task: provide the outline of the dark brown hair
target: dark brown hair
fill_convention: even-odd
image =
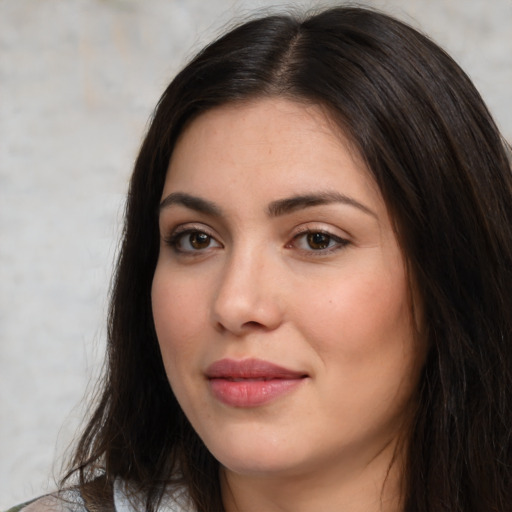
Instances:
[[[274,95],[321,105],[356,146],[381,190],[395,224],[400,243],[420,298],[429,351],[418,391],[419,399],[410,431],[404,475],[404,510],[411,512],[466,512],[507,511],[512,509],[512,329],[512,184],[510,167],[502,139],[483,102],[467,76],[445,52],[414,29],[386,15],[362,8],[340,7],[302,18],[288,15],[269,16],[242,24],[207,47],[172,81],[159,102],[136,163],[128,197],[124,235],[111,302],[108,337],[108,367],[98,403],[80,441],[73,462],[85,494],[100,472],[107,489],[116,476],[124,479],[146,494],[148,511],[157,504],[167,483],[180,480],[187,488],[199,512],[218,512],[223,509],[218,480],[218,464],[189,425],[171,390],[162,363],[153,324],[150,292],[159,249],[158,208],[166,173],[176,139],[188,122],[215,106]]]

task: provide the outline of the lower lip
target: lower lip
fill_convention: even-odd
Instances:
[[[217,399],[228,406],[244,408],[257,407],[268,403],[294,390],[305,380],[304,378],[284,379],[256,380],[247,379],[240,381],[236,381],[219,378],[215,378],[209,380],[212,393]]]

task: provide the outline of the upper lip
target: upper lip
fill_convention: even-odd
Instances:
[[[206,373],[207,378],[212,379],[296,379],[308,376],[303,372],[289,369],[267,361],[252,358],[250,359],[237,360],[225,358],[217,361],[212,364],[207,368]]]

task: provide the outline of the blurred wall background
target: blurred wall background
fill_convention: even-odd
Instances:
[[[105,332],[104,325],[110,274],[116,251],[125,194],[132,164],[154,104],[172,76],[187,59],[230,20],[283,2],[238,0],[0,0],[0,509],[53,489],[53,474],[59,474],[60,460],[82,418],[84,397],[101,368]],[[365,3],[385,10],[426,31],[455,57],[477,84],[509,142],[512,138],[512,0],[369,0]],[[302,7],[328,5],[334,2],[300,1],[287,4]]]

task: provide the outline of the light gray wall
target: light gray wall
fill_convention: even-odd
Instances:
[[[150,112],[167,82],[180,65],[234,15],[241,16],[258,7],[280,4],[266,1],[197,0],[0,0],[0,509],[52,488],[51,471],[55,456],[63,452],[81,418],[80,402],[90,379],[99,372],[103,348],[106,297],[129,173]],[[474,79],[508,139],[512,141],[512,0],[369,0],[368,4],[380,7],[424,29],[449,50]],[[295,2],[308,7],[319,2]]]

